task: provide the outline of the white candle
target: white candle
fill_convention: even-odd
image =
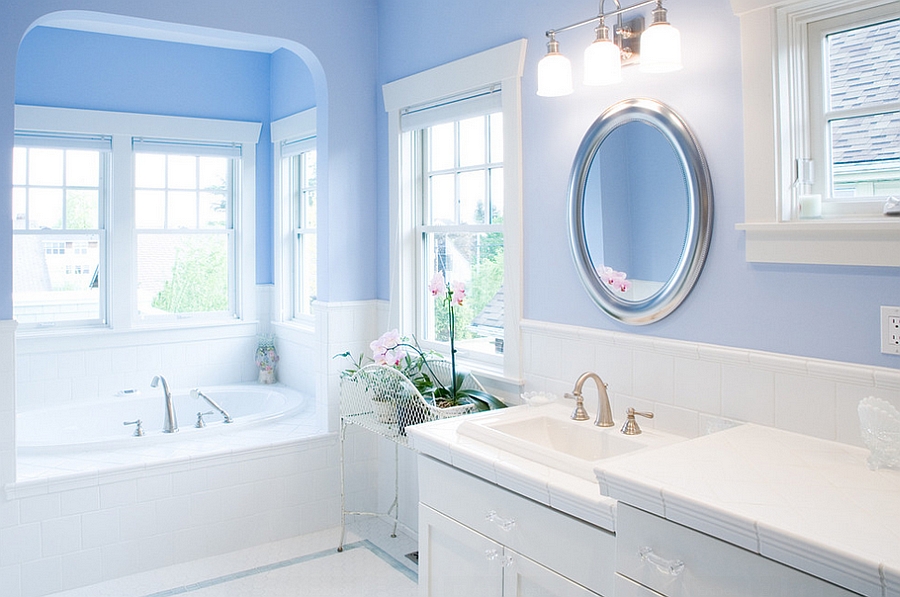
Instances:
[[[804,219],[813,218],[820,218],[822,214],[822,200],[820,194],[799,195],[799,217]]]

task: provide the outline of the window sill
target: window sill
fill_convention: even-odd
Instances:
[[[877,266],[900,266],[900,218],[882,219],[830,219],[784,222],[753,222],[736,224],[736,229],[746,231],[746,258],[747,262]]]

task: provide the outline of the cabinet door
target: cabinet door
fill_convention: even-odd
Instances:
[[[503,592],[504,597],[597,597],[597,594],[569,580],[547,568],[515,552],[507,550],[504,561],[506,565],[504,573]]]
[[[503,597],[503,566],[504,560],[503,547],[496,543],[426,506],[419,504],[419,596],[424,597]]]

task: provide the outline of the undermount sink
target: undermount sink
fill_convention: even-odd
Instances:
[[[594,467],[601,461],[650,447],[667,445],[685,439],[680,437],[646,428],[640,435],[626,436],[619,431],[620,422],[616,427],[605,428],[597,427],[590,421],[575,421],[570,419],[571,408],[557,403],[534,408],[525,406],[499,411],[487,416],[473,418],[460,424],[458,433],[515,455],[588,480],[595,481]]]

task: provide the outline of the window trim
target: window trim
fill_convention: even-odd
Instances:
[[[282,144],[286,142],[298,142],[308,139],[317,142],[317,109],[314,107],[275,121],[271,125],[271,138],[274,154],[273,164],[274,178],[274,190],[276,199],[275,222],[275,248],[274,254],[275,286],[277,290],[275,320],[284,324],[294,324],[311,331],[314,327],[315,314],[295,316],[293,298],[295,280],[293,228],[293,206],[290,197],[285,195],[283,185]],[[317,202],[322,197],[317,192]],[[319,244],[319,234],[315,239]]]
[[[256,147],[262,127],[261,123],[32,106],[16,105],[15,110],[16,129],[37,132],[112,136],[111,186],[106,215],[108,291],[106,328],[115,331],[197,327],[256,321],[255,238],[256,168]],[[237,319],[196,318],[144,321],[139,317],[136,304],[135,271],[134,209],[132,179],[132,140],[137,137],[142,137],[191,142],[236,143],[241,144],[240,190],[235,200],[235,274],[238,280],[234,295]],[[35,331],[43,334],[49,330]]]
[[[424,105],[475,90],[500,84],[504,129],[504,286],[507,290],[504,297],[505,335],[502,369],[478,360],[465,361],[466,366],[487,376],[505,379],[521,385],[522,373],[522,343],[519,325],[523,314],[522,183],[521,84],[527,41],[522,39],[473,55],[383,85],[384,105],[388,115],[389,160],[390,294],[389,326],[408,331],[416,329],[418,288],[417,263],[416,209],[412,201],[404,201],[402,197],[412,197],[414,181],[402,179],[401,160],[409,160],[408,148],[401,146],[401,113],[407,108]]]
[[[809,106],[806,73],[807,48],[804,27],[810,21],[884,5],[894,0],[731,0],[733,12],[740,17],[743,97],[745,205],[745,222],[736,224],[736,229],[746,232],[746,261],[751,262],[882,266],[900,266],[900,221],[883,217],[836,218],[819,220],[791,220],[791,185],[794,179],[794,158],[808,157],[809,131],[802,116],[803,106]],[[795,102],[791,100],[790,93],[801,95]]]

